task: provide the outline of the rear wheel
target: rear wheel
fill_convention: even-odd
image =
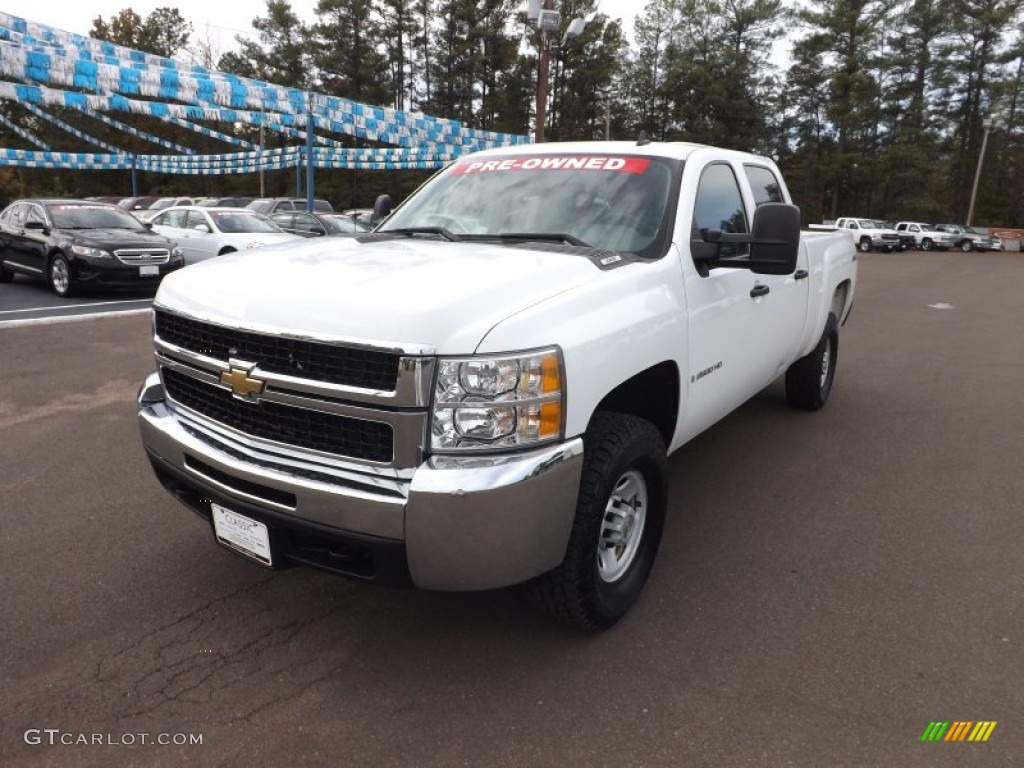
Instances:
[[[838,357],[838,322],[835,314],[830,313],[822,336],[818,344],[811,352],[790,366],[786,373],[785,384],[787,402],[792,406],[806,410],[815,411],[823,407],[829,396],[834,378]]]
[[[565,558],[560,566],[530,583],[530,596],[539,609],[563,623],[588,631],[604,630],[617,622],[636,601],[647,579],[658,549],[664,524],[666,500],[665,477],[665,448],[660,434],[650,422],[634,416],[616,413],[597,413],[585,435],[585,456],[574,522]]]
[[[58,296],[67,297],[74,295],[75,289],[70,266],[66,258],[61,254],[57,254],[50,261],[48,272],[49,283],[52,289]]]

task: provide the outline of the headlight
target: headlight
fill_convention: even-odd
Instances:
[[[523,354],[440,359],[435,387],[431,424],[431,449],[436,452],[465,451],[523,447],[558,440],[563,434],[565,394],[560,350],[546,349]]]
[[[172,248],[171,253],[171,258],[175,258],[182,257],[183,253],[181,248],[176,246]]]
[[[71,249],[74,254],[81,256],[93,258],[112,258],[111,254],[105,250],[87,246],[79,245],[72,245]]]

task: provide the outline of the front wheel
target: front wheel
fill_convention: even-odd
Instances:
[[[934,248],[933,240],[926,238],[922,241],[921,246],[922,250],[926,251],[930,251]]]
[[[811,352],[791,365],[786,374],[785,385],[787,402],[792,406],[806,410],[815,411],[823,407],[829,396],[833,383],[838,357],[838,322],[835,314],[830,313],[822,336],[818,344]]]
[[[561,565],[530,583],[530,596],[539,609],[565,624],[588,631],[601,631],[615,624],[636,601],[648,577],[660,543],[666,510],[665,449],[661,435],[650,422],[634,416],[616,413],[596,413],[584,438],[585,455],[575,516],[566,555]]]
[[[75,289],[70,266],[66,258],[62,254],[57,254],[52,259],[49,266],[48,273],[49,282],[52,289],[59,297],[69,297],[74,295]]]
[[[858,247],[860,251],[866,253],[871,250],[871,241],[869,237],[864,237],[859,240]]]
[[[964,240],[966,241],[961,242],[960,247],[961,251],[965,253],[970,253],[973,249],[973,242],[969,240]]]

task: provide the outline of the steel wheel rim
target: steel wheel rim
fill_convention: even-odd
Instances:
[[[822,355],[822,360],[820,382],[821,391],[825,391],[827,385],[832,355],[832,342],[830,337],[826,337],[826,345]]]
[[[634,561],[643,537],[649,498],[646,480],[638,469],[630,469],[617,480],[606,504],[598,539],[597,554],[598,574],[604,583],[613,583],[622,578]]]
[[[62,259],[56,259],[51,266],[51,276],[54,286],[58,293],[66,293],[70,280],[67,266]]]

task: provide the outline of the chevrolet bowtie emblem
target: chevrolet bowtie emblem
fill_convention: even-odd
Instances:
[[[264,390],[266,381],[249,376],[249,369],[237,368],[233,367],[220,373],[220,382],[230,387],[234,396],[248,400],[255,400]]]

